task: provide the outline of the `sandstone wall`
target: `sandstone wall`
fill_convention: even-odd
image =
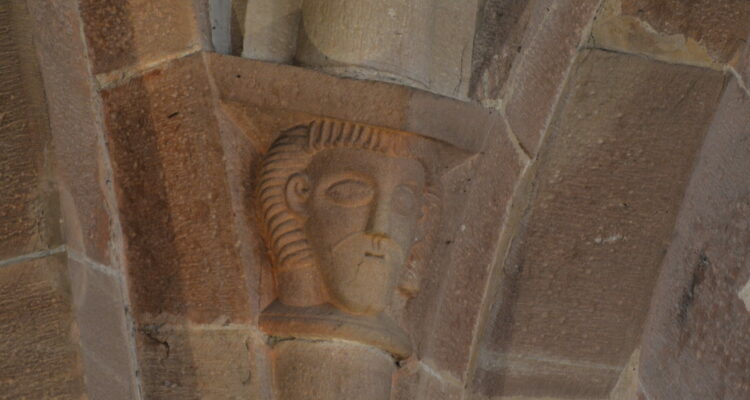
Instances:
[[[747,83],[750,78],[750,7],[743,1],[580,0],[364,2],[285,2],[289,9],[270,8],[268,1],[16,0],[0,4],[0,133],[0,197],[0,355],[0,398],[214,399],[273,399],[272,367],[278,343],[258,328],[259,314],[276,296],[268,251],[260,238],[255,200],[256,171],[274,132],[314,117],[329,117],[433,136],[467,149],[472,156],[445,175],[442,220],[435,235],[429,264],[415,271],[419,294],[404,300],[397,319],[414,344],[414,355],[398,363],[391,390],[391,399],[744,399],[750,395],[748,333],[750,265],[747,256]],[[257,62],[256,58],[293,65]]]

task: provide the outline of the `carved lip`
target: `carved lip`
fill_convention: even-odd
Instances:
[[[367,258],[374,258],[382,260],[386,260],[385,259],[386,256],[383,254],[371,253],[373,252],[366,251],[363,255]]]

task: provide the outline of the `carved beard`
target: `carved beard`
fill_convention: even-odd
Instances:
[[[322,257],[321,270],[332,301],[335,305],[355,314],[376,314],[381,312],[385,307],[394,288],[398,270],[405,262],[405,252],[396,242],[386,236],[357,233],[344,238]]]

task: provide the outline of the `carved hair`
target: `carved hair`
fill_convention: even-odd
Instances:
[[[293,268],[308,265],[313,256],[303,229],[303,222],[288,207],[285,200],[285,186],[290,176],[305,169],[314,155],[323,150],[337,148],[351,148],[375,151],[388,155],[404,157],[413,156],[409,150],[409,139],[406,135],[369,126],[332,120],[316,120],[308,125],[298,126],[282,133],[272,144],[262,166],[259,188],[260,212],[265,225],[268,245],[274,256],[274,264],[279,268]]]

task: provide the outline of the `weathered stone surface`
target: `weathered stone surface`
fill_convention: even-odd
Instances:
[[[468,368],[472,339],[475,335],[490,271],[495,259],[501,233],[506,217],[506,209],[522,167],[502,124],[493,127],[482,152],[470,161],[456,169],[446,180],[443,195],[442,223],[436,237],[436,246],[432,253],[429,266],[425,269],[419,294],[408,304],[403,323],[414,333],[420,357],[457,380],[462,381]]]
[[[732,62],[733,66],[736,70],[742,79],[745,84],[746,89],[747,87],[747,82],[750,82],[750,39],[745,45],[743,49],[739,52],[737,58]]]
[[[245,278],[238,259],[237,242],[226,181],[221,143],[212,110],[211,94],[201,57],[197,55],[176,61],[118,87],[103,92],[104,110],[117,191],[134,311],[140,321],[164,313],[187,317],[194,322],[211,322],[220,318],[230,321],[244,321],[250,317]]]
[[[633,352],[627,365],[623,369],[615,386],[609,396],[609,400],[634,400],[638,399],[638,393],[640,386],[638,376],[638,368],[640,360],[640,349],[638,349]]]
[[[57,199],[50,182],[49,159],[49,145],[50,139],[40,76],[31,35],[31,24],[25,11],[25,3],[15,0],[0,3],[0,260],[52,247],[60,242]]]
[[[402,364],[397,372],[393,375],[393,389],[392,400],[460,400],[463,392],[463,386],[459,381],[447,379],[441,376],[421,362],[414,360],[410,360]]]
[[[340,0],[307,0],[302,3],[302,24],[300,29],[296,60],[302,65],[319,69],[336,75],[379,80],[388,80],[423,88],[428,88],[430,67],[431,31],[435,8],[432,0],[415,0],[408,2],[397,0],[383,0],[376,2]]]
[[[750,314],[741,297],[742,290],[750,278],[750,200],[747,189],[750,185],[750,152],[747,127],[750,123],[750,98],[733,80],[727,88],[707,136],[682,206],[673,242],[664,260],[662,274],[654,295],[653,308],[644,335],[640,378],[649,399],[717,399],[737,400],[750,398]]]
[[[512,130],[525,150],[531,154],[535,154],[545,132],[564,84],[569,69],[578,52],[578,47],[597,8],[600,0],[564,0],[551,3],[541,1],[536,7],[545,7],[549,10],[545,18],[541,20],[539,30],[522,42],[522,56],[514,64],[502,95],[506,114]],[[535,21],[539,21],[539,17],[535,17]],[[540,10],[533,13],[540,14]]]
[[[245,4],[245,12],[242,16],[243,20],[244,42],[242,57],[259,60],[282,63],[292,63],[296,52],[302,13],[302,0],[253,0],[249,6]]]
[[[80,0],[80,7],[84,30],[95,75],[129,67],[153,64],[165,58],[200,49],[201,39],[195,6],[192,1],[176,0]]]
[[[105,182],[110,181],[105,169],[106,159],[100,151],[101,130],[97,123],[95,103],[85,46],[80,33],[81,23],[75,1],[53,2],[42,0],[29,0],[28,5],[34,21],[34,26],[44,81],[54,148],[55,172],[59,191],[66,245],[103,264],[109,264],[110,219],[104,194]]]
[[[577,62],[559,109],[551,125],[550,138],[542,150],[530,203],[505,259],[499,261],[502,275],[498,289],[491,295],[488,320],[478,346],[479,357],[472,391],[489,396],[530,396],[605,397],[610,392],[639,339],[661,258],[669,243],[678,207],[695,158],[723,86],[722,74],[707,70],[648,61],[644,58],[597,51],[585,51]]]
[[[217,110],[216,114],[223,147],[228,186],[232,204],[232,211],[239,241],[239,254],[248,282],[247,287],[250,311],[255,319],[265,307],[269,305],[275,298],[272,271],[267,250],[261,238],[260,230],[262,226],[258,218],[254,194],[260,160],[262,160],[258,143],[253,142],[245,130],[250,116],[244,114],[245,110],[241,107],[237,110],[226,104],[222,104]],[[251,110],[248,114],[256,116],[261,114]],[[262,124],[251,122],[250,126],[257,126]]]
[[[138,329],[139,359],[142,370],[142,385],[145,398],[172,399],[252,399],[266,400],[270,397],[262,392],[272,383],[264,369],[259,369],[254,366],[258,359],[262,359],[261,350],[254,344],[251,331],[243,327],[210,326],[190,328],[156,324],[143,326]]]
[[[539,1],[533,0],[516,1],[510,0],[481,0],[477,16],[477,22],[473,48],[471,80],[469,90],[469,96],[473,99],[490,103],[500,98],[500,92],[506,81],[513,65],[524,49],[524,39],[532,35],[541,27],[541,18],[533,18],[534,11],[542,11],[543,7],[538,6]],[[537,17],[546,15],[547,11],[535,13]]]
[[[679,34],[702,44],[715,59],[721,62],[729,61],[741,45],[746,42],[750,32],[750,27],[747,23],[750,18],[750,2],[739,0],[700,0],[687,3],[676,0],[622,0],[622,15],[636,16],[647,23],[657,31],[669,34]]]
[[[80,359],[69,284],[63,256],[54,256],[16,264],[0,267],[0,347],[0,399],[67,399],[80,398],[84,395],[82,363]]]
[[[245,10],[243,57],[259,60],[288,63],[294,62],[340,76],[395,82],[417,87],[447,96],[464,99],[468,88],[476,13],[478,0],[416,0],[408,2],[390,0],[376,2],[348,1],[255,0],[244,6],[233,5],[234,10]]]
[[[277,117],[278,112],[304,114],[311,116],[332,118],[425,135],[448,143],[471,152],[480,151],[490,129],[498,120],[498,116],[478,105],[461,102],[423,91],[386,83],[336,78],[319,72],[297,67],[259,62],[214,54],[205,53],[206,60],[221,100],[259,108],[273,117],[265,118],[271,120]],[[265,146],[269,146],[271,137],[267,137]]]
[[[750,35],[750,25],[746,24],[750,16],[750,3],[742,0],[700,0],[688,2],[676,0],[607,0],[595,24],[593,32],[594,45],[615,50],[645,54],[662,60],[708,66],[716,68],[732,59]]]
[[[279,400],[334,399],[390,400],[392,374],[397,369],[393,359],[386,353],[374,348],[343,342],[292,340],[278,342],[274,347],[274,386]]]
[[[134,364],[131,358],[131,350],[134,346],[126,320],[126,310],[122,296],[124,289],[120,278],[114,270],[105,270],[100,266],[94,267],[90,263],[69,258],[68,263],[71,278],[72,294],[78,328],[80,333],[80,344],[84,366],[86,387],[89,397],[95,399],[132,399],[136,394]]]
[[[472,56],[477,17],[477,11],[480,1],[474,0],[455,1],[451,0],[434,0],[435,9],[431,31],[432,38],[431,44],[429,91],[442,95],[464,100],[468,99],[469,84],[472,72]]]

